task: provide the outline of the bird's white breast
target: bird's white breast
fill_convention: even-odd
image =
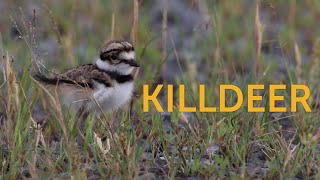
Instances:
[[[96,101],[105,112],[109,112],[115,110],[124,105],[130,100],[132,95],[134,83],[132,82],[121,83],[121,84],[115,81],[114,81],[112,87],[106,87],[102,84],[98,84],[96,87],[96,91],[94,92],[93,96],[96,100]]]

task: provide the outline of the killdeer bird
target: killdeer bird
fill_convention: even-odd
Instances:
[[[81,65],[62,74],[54,74],[50,76],[46,76],[40,73],[35,74],[34,77],[37,81],[47,85],[51,85],[57,88],[60,94],[62,94],[64,104],[76,105],[78,112],[78,116],[87,116],[90,112],[103,110],[105,112],[116,110],[127,103],[131,99],[134,83],[134,79],[131,73],[135,67],[140,67],[136,61],[134,48],[133,45],[125,41],[110,41],[100,49],[100,56],[94,64],[89,64]]]

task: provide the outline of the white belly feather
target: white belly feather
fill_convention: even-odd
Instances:
[[[101,112],[101,108],[105,113],[115,110],[128,103],[132,96],[134,84],[133,82],[128,82],[120,84],[113,80],[113,87],[107,87],[103,84],[96,82],[94,83],[94,87],[95,87],[93,91],[86,91],[82,89],[75,88],[72,86],[66,86],[67,89],[63,90],[63,99],[62,97],[63,104],[67,105],[68,107],[76,110],[77,109],[84,105],[88,108],[89,111],[94,111]]]
[[[106,112],[109,112],[115,110],[124,105],[131,99],[133,88],[133,82],[122,83],[120,84],[114,81],[113,87],[106,87],[102,84],[98,83],[96,87],[97,89],[93,94],[93,96],[102,109]]]

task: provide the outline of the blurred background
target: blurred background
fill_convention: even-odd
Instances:
[[[210,81],[214,73],[218,72],[232,76],[236,73],[247,74],[251,72],[258,58],[261,72],[267,71],[269,79],[280,79],[299,63],[303,67],[308,66],[307,70],[302,68],[300,76],[305,74],[312,73],[318,67],[317,57],[320,29],[318,25],[319,21],[319,2],[313,0],[301,1],[277,1],[269,0],[261,1],[257,21],[256,2],[247,1],[189,0],[175,0],[166,2],[162,0],[118,1],[114,0],[98,1],[72,0],[60,1],[41,1],[35,0],[17,1],[1,0],[0,5],[1,14],[0,21],[0,30],[3,40],[3,44],[16,61],[18,67],[22,68],[31,48],[37,56],[46,66],[61,70],[83,63],[93,62],[98,56],[98,49],[107,41],[113,39],[126,39],[134,43],[138,52],[137,56],[142,64],[142,73],[158,72],[155,66],[160,62],[164,64],[160,72],[171,83],[181,76],[182,72],[189,73],[191,77],[202,82]],[[163,10],[166,6],[167,20],[163,22]],[[261,39],[258,43],[257,36],[261,32]],[[257,46],[261,46],[261,53],[257,51]],[[30,43],[27,49],[25,41]],[[298,54],[295,50],[295,45],[297,46]]]
[[[2,35],[4,46],[14,60],[16,69],[20,72],[27,66],[28,59],[44,65],[46,70],[50,69],[55,72],[61,72],[76,65],[94,62],[98,56],[99,49],[106,41],[114,39],[124,39],[133,43],[136,48],[138,60],[142,65],[138,73],[141,80],[137,87],[142,84],[173,83],[181,82],[184,76],[195,89],[194,83],[199,82],[211,85],[219,84],[220,79],[227,79],[237,84],[237,78],[244,78],[248,81],[258,82],[262,80],[266,83],[279,83],[283,82],[302,83],[317,87],[319,77],[319,32],[319,2],[313,0],[303,1],[280,1],[264,0],[259,3],[245,0],[236,2],[212,0],[176,0],[172,1],[156,0],[118,1],[114,0],[98,1],[73,0],[61,1],[32,0],[20,1],[10,1],[2,0],[0,4],[0,10],[4,13],[0,18],[0,31]]]

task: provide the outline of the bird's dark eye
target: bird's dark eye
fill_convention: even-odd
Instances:
[[[119,64],[121,62],[116,54],[112,54],[111,56],[110,54],[110,59],[113,65],[114,64]]]
[[[112,54],[110,57],[110,61],[111,60],[113,61],[117,59],[117,55],[116,54]]]

